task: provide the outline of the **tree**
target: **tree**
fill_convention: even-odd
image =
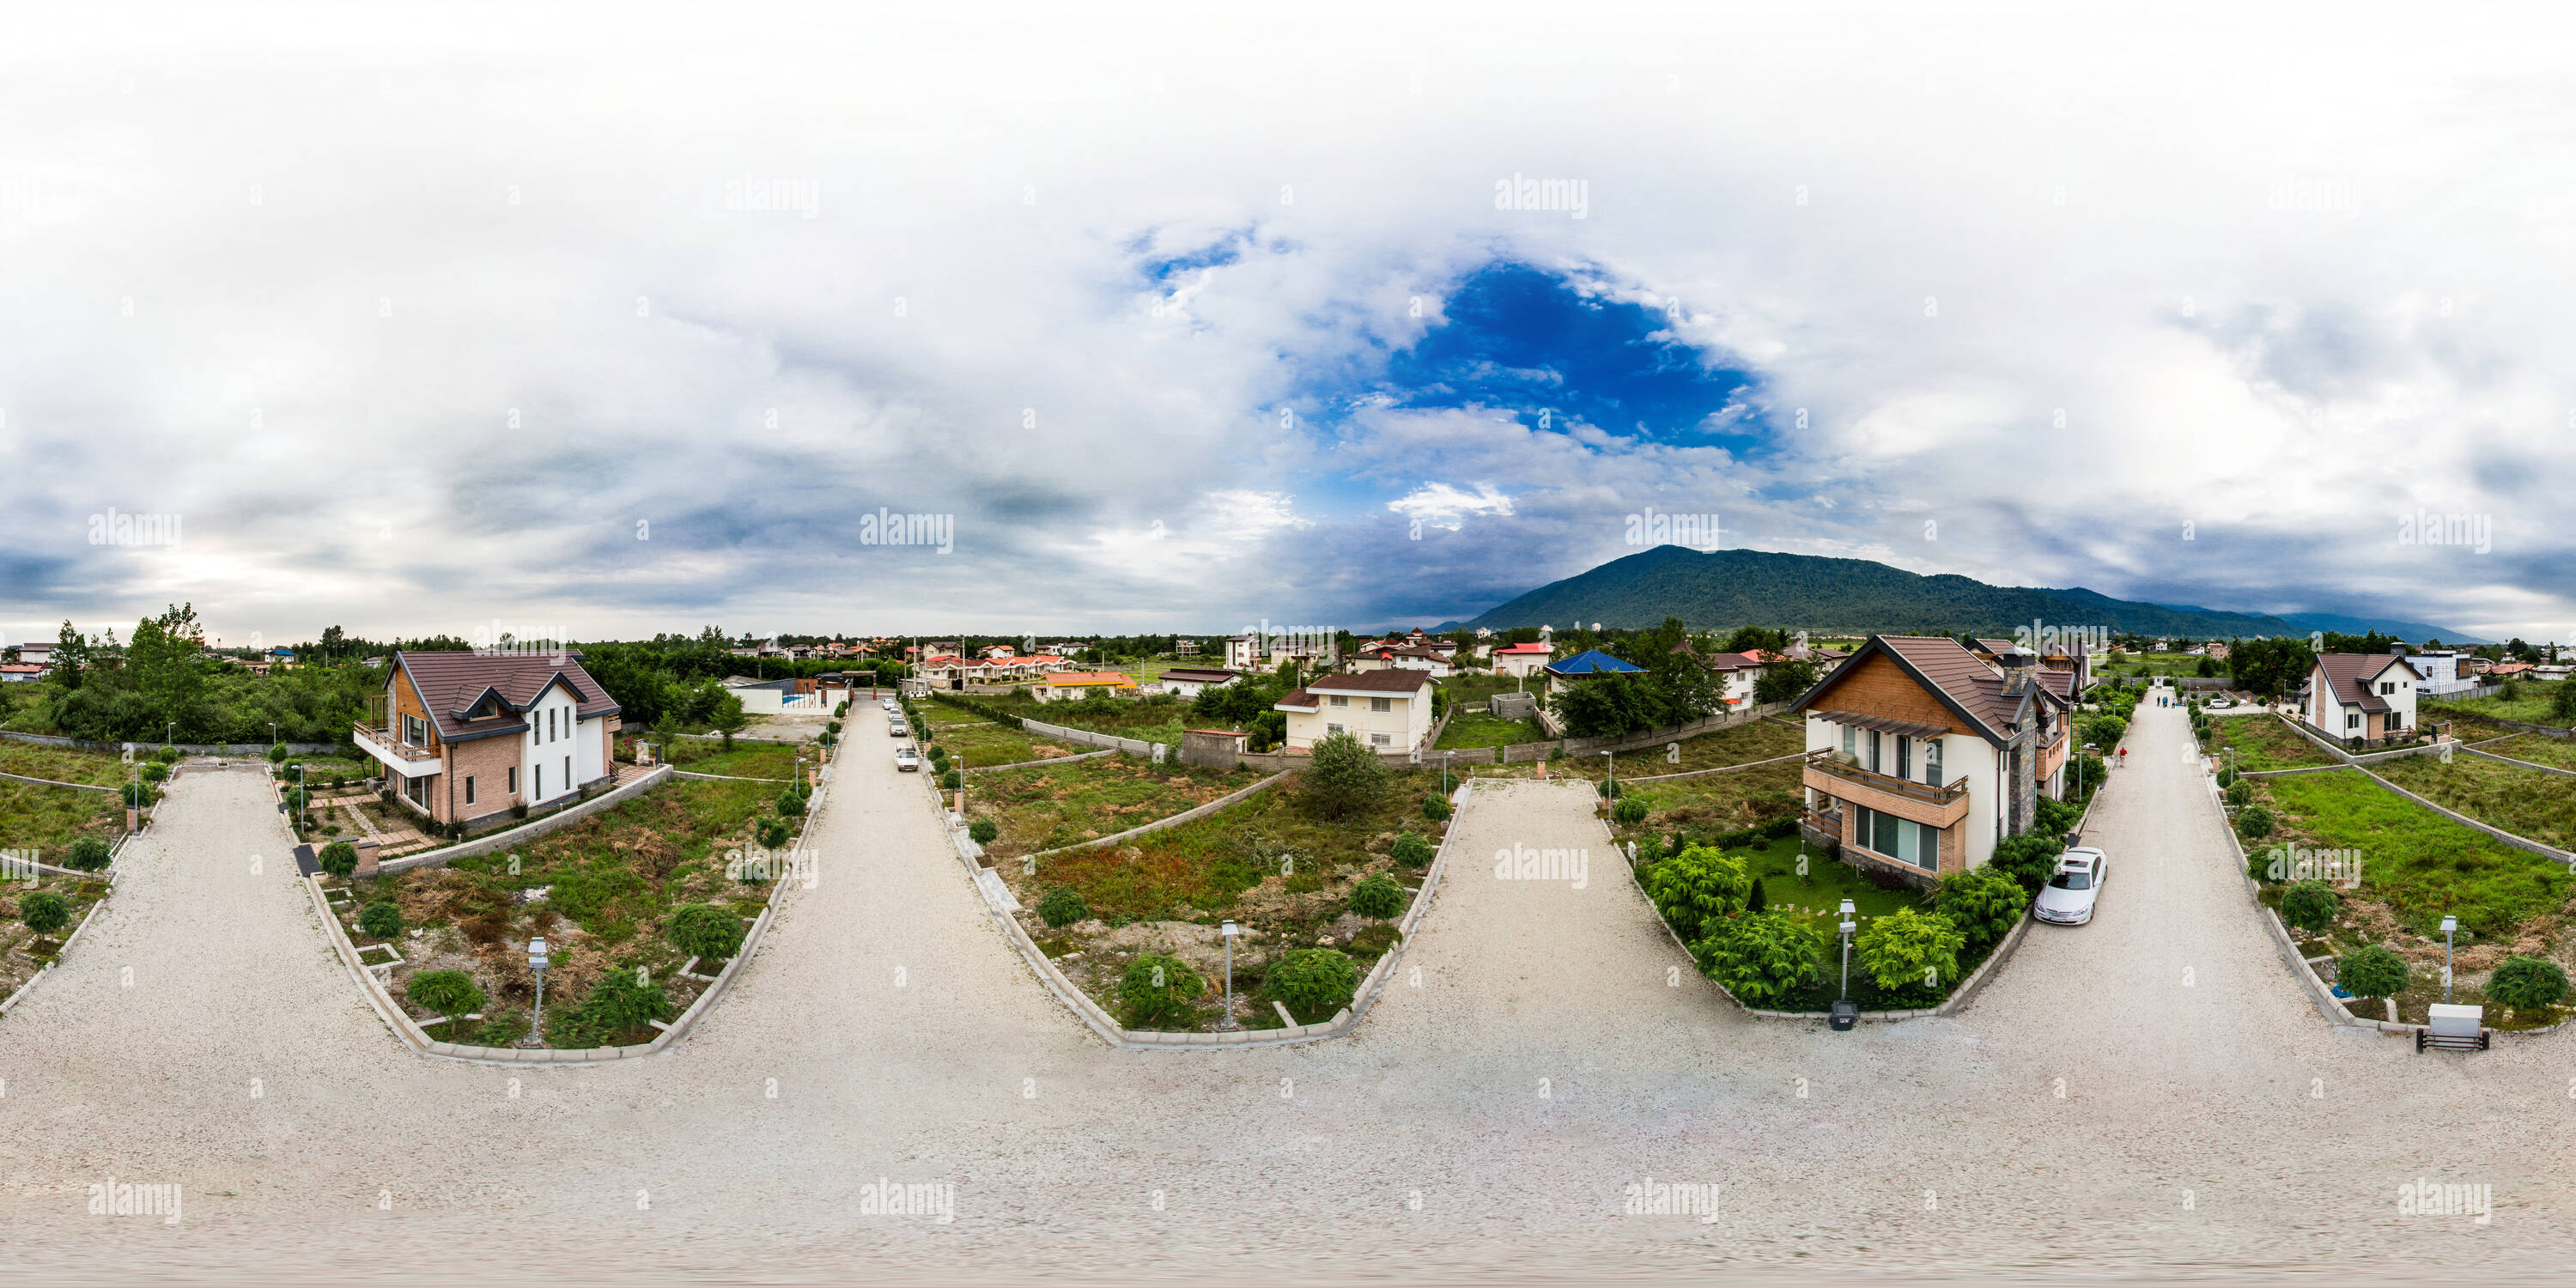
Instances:
[[[1746,1006],[1765,1007],[1782,1002],[1792,992],[1815,979],[1821,970],[1825,943],[1822,934],[1802,919],[1786,913],[1762,911],[1717,920],[1692,949],[1701,970]]]
[[[1038,903],[1037,912],[1049,927],[1058,928],[1089,919],[1091,914],[1086,902],[1079,892],[1070,887],[1059,886],[1049,891]]]
[[[1711,847],[1694,845],[1655,865],[1644,881],[1647,896],[1686,944],[1702,938],[1714,921],[1742,910],[1750,895],[1751,879],[1742,860]]]
[[[1935,991],[1956,981],[1959,974],[1958,954],[1966,942],[1963,934],[1946,916],[1907,908],[1873,918],[1858,934],[1854,947],[1861,966],[1881,988],[1893,992]]]
[[[2543,1009],[2558,1004],[2569,990],[2565,970],[2552,961],[2530,956],[2517,955],[2508,958],[2493,971],[2485,991],[2488,997],[2516,1011]]]
[[[1317,948],[1289,950],[1264,973],[1264,989],[1299,1015],[1323,1018],[1351,1001],[1359,979],[1354,963],[1346,954],[1336,949]]]
[[[317,857],[318,865],[331,876],[345,880],[354,873],[359,857],[354,845],[345,841],[332,841],[323,847]]]
[[[1396,915],[1403,908],[1404,890],[1393,879],[1383,873],[1376,873],[1362,879],[1355,884],[1347,900],[1347,907],[1352,913],[1365,918],[1382,920]]]
[[[2235,829],[2241,838],[2251,841],[2257,841],[2270,837],[2278,821],[2264,806],[2252,805],[2240,811],[2235,821]]]
[[[2372,944],[2343,955],[2336,961],[2336,984],[2349,994],[2361,998],[2387,998],[2405,990],[2409,980],[2409,969],[2403,958],[2384,945]]]
[[[2266,701],[2276,700],[2294,693],[2307,678],[2314,667],[2314,654],[2305,640],[2265,637],[2237,641],[2231,648],[2228,664],[2234,687],[2245,690]],[[2376,651],[2385,652],[2384,645]]]
[[[48,891],[34,891],[21,896],[18,901],[19,919],[32,931],[40,935],[52,935],[70,924],[69,904],[59,895]]]
[[[1392,775],[1381,758],[1347,731],[1328,735],[1315,744],[1309,765],[1303,772],[1303,798],[1326,819],[1338,819],[1373,805],[1388,787]]]
[[[733,738],[747,723],[743,701],[738,695],[726,693],[716,701],[711,722],[714,729],[722,735],[722,744],[725,750],[733,750]]]
[[[2555,717],[2561,720],[2576,722],[2576,679],[2560,680],[2552,688],[2552,710]]]
[[[2322,881],[2297,882],[2282,893],[2279,910],[2284,921],[2311,934],[2320,934],[2330,928],[2340,911],[2340,897]]]
[[[1582,678],[1546,698],[1570,737],[1612,737],[1657,727],[1664,699],[1647,677],[1625,671]]]
[[[65,866],[84,871],[96,871],[107,867],[112,854],[111,846],[104,838],[93,835],[85,835],[76,839],[69,848],[65,860]]]
[[[1817,669],[1814,664],[1802,659],[1768,664],[1756,681],[1753,694],[1756,704],[1767,704],[1794,700],[1813,688],[1818,678]]]
[[[2021,886],[2027,895],[2034,897],[2054,874],[2057,862],[2066,849],[2059,839],[2037,833],[2026,833],[2007,838],[1996,845],[1987,867],[2004,873]]]
[[[1960,930],[1971,952],[2001,941],[2028,908],[2032,897],[2012,875],[1991,865],[1955,873],[1940,879],[1935,890],[1935,906]]]

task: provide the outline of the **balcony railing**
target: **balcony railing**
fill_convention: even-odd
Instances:
[[[382,754],[412,763],[435,762],[441,759],[440,753],[434,749],[406,744],[389,730],[360,721],[355,723],[353,733],[357,740]]]
[[[1964,776],[1947,787],[1940,787],[1870,771],[1841,761],[1837,753],[1829,749],[1821,749],[1807,753],[1806,768],[1867,788],[1936,806],[1948,806],[1967,794],[1969,779]]]

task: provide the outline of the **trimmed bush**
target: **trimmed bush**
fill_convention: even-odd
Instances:
[[[2508,958],[2493,971],[2485,991],[2488,998],[2517,1011],[2542,1009],[2558,1004],[2567,995],[2568,983],[2564,969],[2554,962],[2537,957],[2519,955]]]
[[[1199,976],[1179,959],[1159,953],[1145,953],[1130,964],[1121,979],[1119,993],[1129,1025],[1140,1026],[1184,1013],[1205,987]]]
[[[1447,797],[1434,793],[1426,796],[1422,803],[1421,810],[1426,817],[1434,821],[1444,821],[1452,815],[1454,808]]]
[[[2354,997],[2375,999],[2392,996],[2405,990],[2411,973],[2405,960],[2385,945],[2372,944],[2343,955],[2336,960],[2336,984]]]
[[[837,718],[828,722],[824,732],[837,735],[842,729],[842,722]],[[847,703],[843,703],[841,710],[845,711]],[[836,716],[841,712],[836,711]]]
[[[837,744],[837,734],[827,731],[817,736],[817,745],[828,748]]]
[[[390,902],[376,902],[366,906],[359,916],[358,923],[360,930],[366,934],[379,939],[393,939],[400,936],[404,928],[403,918],[397,906]]]
[[[150,801],[152,788],[147,784],[130,781],[120,785],[120,797],[128,808],[139,808]],[[300,812],[303,806],[303,791],[299,788],[290,792],[290,808]]]
[[[1079,892],[1069,887],[1058,886],[1052,889],[1038,902],[1037,913],[1048,926],[1058,928],[1088,919],[1091,914],[1086,902]]]
[[[34,891],[21,896],[18,901],[19,919],[31,930],[40,935],[53,935],[70,923],[70,907],[60,895],[46,891]]]
[[[1644,823],[1650,808],[1647,801],[1640,797],[1631,796],[1619,800],[1613,807],[1612,814],[1615,821],[1624,826],[1632,827]]]
[[[601,975],[581,1001],[560,1021],[562,1037],[566,1046],[598,1046],[662,1016],[669,1011],[669,1000],[657,982],[638,982],[634,965],[613,966]]]
[[[174,746],[166,746],[155,753],[155,758],[164,765],[174,764],[184,755]]]
[[[289,754],[283,744],[279,743],[272,746],[266,757],[272,764],[283,764]]]
[[[2340,897],[2329,887],[2321,881],[2302,881],[2291,886],[2283,893],[2279,907],[2282,918],[2291,925],[2313,934],[2322,933],[2331,927],[2340,911]]]
[[[161,783],[169,777],[170,769],[168,765],[157,760],[141,763],[138,771],[143,782],[150,783]]]
[[[1917,993],[1935,991],[1956,982],[1960,972],[1958,957],[1966,938],[1949,918],[1939,913],[1925,914],[1909,907],[1870,919],[1859,932],[1854,947],[1859,964],[1881,988],[1894,992]]]
[[[778,849],[787,845],[791,836],[791,827],[785,819],[772,817],[760,820],[756,826],[756,839],[765,848]]]
[[[112,848],[106,839],[93,835],[86,835],[74,840],[65,856],[64,866],[83,871],[96,871],[107,867],[112,855]]]
[[[667,926],[667,938],[681,951],[704,961],[728,960],[739,951],[745,935],[745,928],[739,916],[729,907],[700,903],[683,906],[673,912]]]
[[[2053,875],[2058,858],[2065,852],[2061,840],[2033,833],[2008,837],[1996,845],[1987,867],[2003,872],[2021,885],[2027,896],[2034,897]]]
[[[960,771],[952,769],[940,774],[939,780],[943,790],[954,791],[962,787],[962,775]]]
[[[331,876],[345,880],[353,874],[357,865],[358,855],[354,845],[345,841],[334,841],[324,845],[316,857],[321,869]]]
[[[458,970],[436,970],[418,973],[406,984],[405,995],[412,1004],[439,1016],[452,1017],[475,1012],[485,1003],[485,994],[468,973]]]
[[[2225,787],[2225,798],[2227,803],[2242,809],[2252,802],[2252,786],[2250,781],[2240,779]]]
[[[1966,950],[1973,952],[2000,941],[2029,908],[2032,898],[2013,876],[1987,866],[1942,877],[1935,888],[1935,906],[1963,935]]]
[[[1287,951],[1265,972],[1265,987],[1269,994],[1303,1017],[1325,1018],[1351,1001],[1359,979],[1355,964],[1346,954],[1336,949],[1316,948]]]
[[[1355,884],[1347,901],[1347,907],[1352,913],[1366,918],[1382,920],[1397,915],[1404,906],[1404,889],[1385,873],[1377,873],[1364,878]]]
[[[1428,864],[1435,854],[1435,847],[1426,839],[1414,833],[1405,832],[1398,837],[1391,849],[1391,856],[1398,863],[1409,868],[1418,868]]]
[[[790,818],[801,816],[806,810],[805,798],[791,788],[780,794],[774,803],[774,807],[778,815]]]
[[[1693,946],[1693,955],[1703,973],[1715,980],[1746,1006],[1770,1007],[1784,1000],[1791,992],[1815,979],[1822,967],[1825,942],[1821,933],[1803,920],[1785,913],[1751,912],[1713,922],[1709,934]]]
[[[988,845],[998,837],[998,825],[990,818],[977,818],[970,823],[968,829],[970,838],[978,845]]]
[[[1749,895],[1751,882],[1742,860],[1703,846],[1694,846],[1658,863],[1645,877],[1644,886],[1650,900],[1686,944],[1700,939],[1714,920],[1742,910]]]
[[[2240,837],[2246,840],[2257,841],[2267,838],[2273,833],[2277,824],[2275,817],[2264,807],[2255,804],[2240,811],[2235,821],[2235,829]]]
[[[1745,912],[1756,913],[1767,910],[1767,892],[1762,878],[1756,877],[1753,881],[1745,905]]]

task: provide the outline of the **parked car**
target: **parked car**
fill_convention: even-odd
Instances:
[[[907,737],[909,732],[906,722],[899,717],[890,721],[889,730],[890,736],[897,737]]]
[[[2223,695],[2211,698],[2205,706],[2209,709],[2224,709],[2232,707],[2235,703],[2229,698]]]
[[[915,749],[909,743],[898,746],[894,754],[895,764],[899,771],[917,771],[919,766],[919,758]]]
[[[2054,924],[2069,925],[2087,924],[2093,916],[2099,891],[2106,876],[2106,856],[2097,848],[2075,847],[2063,853],[2049,882],[2040,891],[2034,905],[2034,918]]]

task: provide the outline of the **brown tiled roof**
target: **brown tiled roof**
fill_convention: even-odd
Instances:
[[[429,711],[441,742],[455,742],[526,730],[527,724],[520,714],[559,681],[575,696],[579,719],[620,712],[620,705],[580,666],[578,653],[488,654],[470,651],[404,651],[395,656],[396,671],[407,675]],[[475,707],[488,694],[498,698],[498,714],[468,720],[462,713]]]
[[[1292,691],[1282,696],[1274,705],[1274,709],[1292,709],[1302,711],[1314,711],[1320,707],[1320,700],[1305,690],[1301,689]]]
[[[1239,678],[1239,674],[1234,670],[1213,668],[1172,668],[1163,672],[1159,678],[1180,680],[1186,682],[1200,682],[1221,683]]]
[[[2392,654],[2365,654],[2330,653],[2317,656],[2317,664],[2324,669],[2338,704],[2358,707],[2366,712],[2384,712],[2390,709],[2389,704],[2371,689],[2371,682],[2393,663],[2404,665],[2412,679],[2424,678],[2403,657]]]
[[[1410,693],[1431,687],[1432,681],[1428,672],[1414,669],[1391,669],[1378,671],[1329,675],[1316,678],[1307,684],[1305,692],[1380,693]]]

